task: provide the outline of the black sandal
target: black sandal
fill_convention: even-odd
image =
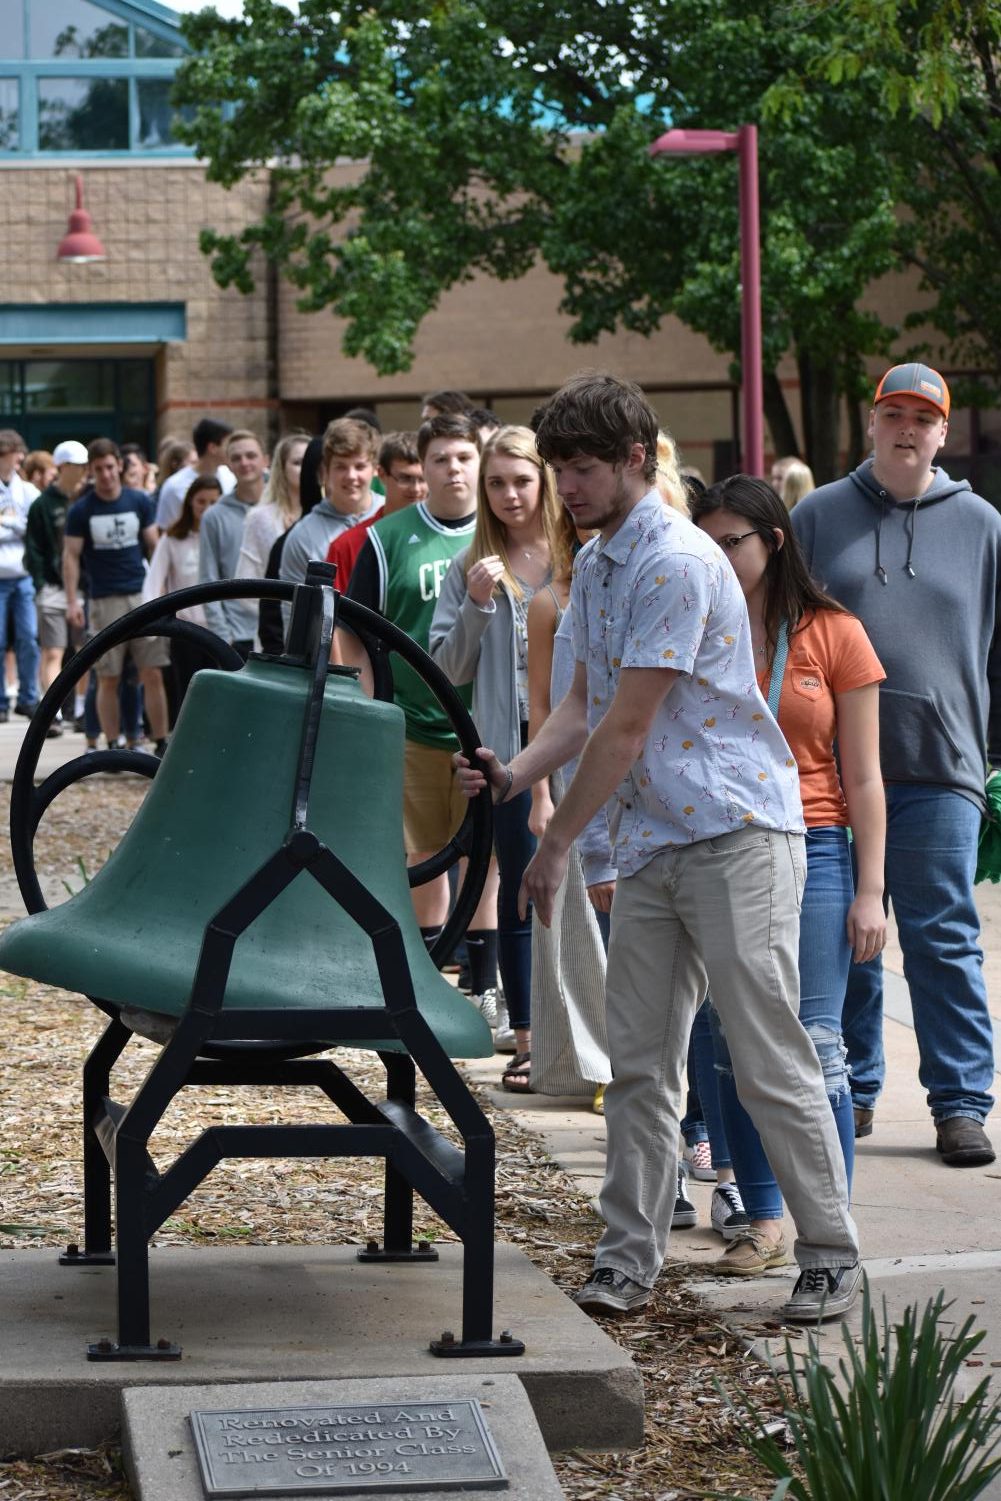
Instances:
[[[529,1093],[533,1092],[530,1082],[531,1052],[525,1051],[516,1054],[503,1072],[501,1078],[502,1087],[509,1092],[520,1093]]]

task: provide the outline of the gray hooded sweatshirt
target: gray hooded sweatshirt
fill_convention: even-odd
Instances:
[[[1001,587],[1001,516],[964,481],[952,481],[942,468],[934,468],[932,483],[921,497],[899,503],[879,485],[871,457],[845,478],[815,490],[795,507],[790,520],[812,573],[827,591],[861,620],[888,676],[880,691],[880,760],[887,783],[925,783],[952,788],[984,809],[985,761],[1001,765],[1001,652],[997,630]]]

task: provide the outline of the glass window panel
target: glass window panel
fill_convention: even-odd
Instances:
[[[127,150],[129,145],[128,80],[107,78],[89,80],[82,78],[51,79],[41,78],[38,83],[39,147],[43,150]]]
[[[7,151],[18,149],[20,143],[19,136],[19,82],[13,78],[0,78],[0,150]]]
[[[135,52],[138,57],[181,58],[187,56],[187,50],[180,41],[171,41],[164,39],[143,27],[136,25],[134,29],[135,39]],[[5,0],[0,0],[1,5]]]
[[[17,362],[3,360],[0,364],[0,413],[10,417],[19,415],[21,410],[20,385],[20,368]]]
[[[146,149],[169,146],[174,142],[173,123],[179,115],[189,118],[194,111],[187,107],[180,111],[175,110],[170,103],[171,79],[146,80],[140,79],[136,81],[139,109],[139,134],[136,146]]]
[[[121,411],[133,417],[140,416],[143,421],[148,421],[151,404],[152,390],[151,384],[152,362],[144,359],[125,359],[117,362],[119,377],[119,391],[118,404]]]
[[[89,412],[114,411],[114,366],[112,361],[84,360],[28,361],[25,366],[25,407],[30,411],[83,410]]]
[[[124,57],[128,55],[128,29],[126,24],[87,0],[31,0],[30,19],[30,57],[35,58],[66,58]]]
[[[19,58],[25,56],[24,19],[23,0],[0,0],[0,52],[4,57]]]

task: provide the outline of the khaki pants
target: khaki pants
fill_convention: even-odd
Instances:
[[[756,1126],[797,1229],[796,1258],[801,1266],[838,1267],[858,1259],[857,1232],[849,1211],[844,1163],[817,1053],[797,1016],[799,912],[806,868],[803,837],[750,827],[684,847],[663,851],[634,876],[619,879],[614,900],[607,978],[607,1023],[613,1078],[606,1091],[607,1167],[599,1204],[607,1226],[596,1250],[595,1265],[622,1272],[647,1287],[655,1282],[665,1255],[676,1194],[679,1127],[690,1027],[708,984],[728,1038],[738,1094]]]

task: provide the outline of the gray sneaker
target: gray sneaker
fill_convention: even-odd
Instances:
[[[609,1268],[596,1268],[579,1291],[573,1295],[573,1301],[585,1311],[603,1313],[628,1313],[646,1306],[651,1298],[651,1290],[643,1286],[625,1274]]]
[[[782,1317],[789,1322],[813,1323],[838,1317],[848,1312],[856,1300],[863,1276],[861,1263],[857,1261],[851,1265],[834,1268],[811,1267],[801,1271],[791,1297],[782,1307]]]

